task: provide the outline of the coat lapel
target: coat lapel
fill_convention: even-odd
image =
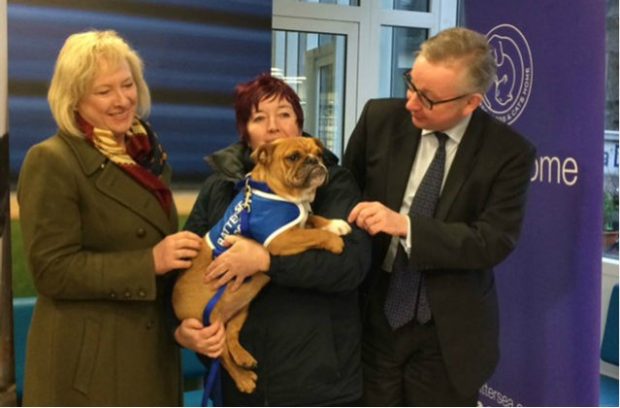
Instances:
[[[164,234],[169,234],[171,231],[171,221],[165,213],[163,209],[152,193],[140,185],[117,166],[110,162],[108,162],[103,169],[101,174],[96,183],[97,188],[103,193],[114,199],[149,222]]]
[[[445,220],[453,203],[456,201],[456,198],[462,186],[471,173],[478,157],[478,153],[485,137],[483,131],[484,125],[484,121],[481,115],[480,108],[474,112],[470,122],[462,139],[451,167],[438,203],[436,218],[441,220]]]
[[[388,207],[398,212],[400,210],[410,175],[412,166],[415,156],[420,138],[421,131],[412,125],[410,117],[408,115],[398,128],[396,137],[385,139],[394,141],[390,148],[390,158],[386,177],[387,181],[386,186],[386,203]]]
[[[172,207],[170,216],[167,215],[152,193],[142,186],[83,139],[72,136],[60,134],[73,150],[86,176],[91,176],[100,169],[100,175],[94,178],[96,188],[102,193],[118,202],[154,226],[165,235],[177,230],[174,224],[176,217],[176,210]],[[170,169],[167,165],[162,176],[165,182],[169,181]]]

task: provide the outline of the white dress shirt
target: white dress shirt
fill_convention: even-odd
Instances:
[[[438,140],[434,135],[435,131],[423,129],[415,158],[412,165],[408,182],[400,209],[400,213],[407,216],[407,234],[406,238],[401,238],[397,236],[393,236],[382,266],[383,270],[391,272],[399,243],[400,243],[408,256],[410,254],[412,241],[411,238],[411,223],[408,216],[410,207],[416,192],[429,166],[433,159],[438,146]],[[469,115],[452,128],[443,132],[448,136],[446,143],[446,156],[444,172],[442,184],[442,190],[459,146],[471,118],[471,115]]]

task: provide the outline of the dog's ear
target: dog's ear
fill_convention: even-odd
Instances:
[[[323,144],[319,138],[313,137],[312,138],[312,139],[318,148],[319,148],[322,154],[324,150],[325,150],[325,148]]]
[[[250,156],[256,164],[260,164],[264,166],[268,165],[271,161],[273,154],[274,149],[275,150],[275,143],[264,143],[257,148]]]

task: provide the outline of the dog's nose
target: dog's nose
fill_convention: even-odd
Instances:
[[[304,163],[308,165],[314,165],[318,164],[318,158],[314,156],[309,156],[305,159]]]

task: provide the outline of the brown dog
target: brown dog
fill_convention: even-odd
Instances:
[[[221,243],[226,235],[240,233],[244,236],[248,231],[239,231],[239,225],[247,225],[254,239],[261,241],[272,255],[294,255],[309,249],[324,249],[337,254],[342,252],[344,243],[340,235],[347,235],[352,229],[344,220],[331,220],[308,213],[309,205],[314,199],[316,189],[324,183],[327,177],[327,170],[321,160],[323,148],[318,139],[302,137],[292,137],[280,139],[257,148],[252,155],[256,165],[246,183],[246,190],[241,192],[229,207],[227,214],[205,237],[206,242],[190,268],[181,275],[174,288],[172,302],[178,319],[195,318],[202,321],[203,310],[217,291],[203,283],[203,275],[213,256],[222,250]],[[239,333],[247,317],[249,303],[271,279],[265,274],[259,273],[233,293],[227,287],[211,313],[210,320],[224,322],[226,329],[226,345],[221,357],[222,364],[233,379],[241,392],[252,393],[256,387],[257,374],[252,370],[257,363],[253,356],[239,344]],[[280,217],[287,219],[264,232],[262,224]],[[275,209],[269,209],[265,203],[268,198],[277,203]],[[259,189],[265,185],[276,195]],[[282,214],[290,212],[288,218]]]

